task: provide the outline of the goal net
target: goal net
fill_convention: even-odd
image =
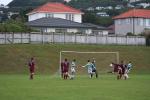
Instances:
[[[94,58],[96,62],[96,67],[98,72],[101,73],[105,73],[109,71],[110,70],[110,66],[109,66],[112,62],[117,63],[119,63],[119,52],[89,52],[73,51],[61,51],[60,54],[60,66],[61,68],[61,63],[66,57],[71,64],[71,61],[74,59],[76,59],[76,63],[77,67],[76,70],[77,74],[83,74],[87,73],[87,70],[86,69],[81,67],[82,66],[86,64],[87,64],[87,60],[93,61],[91,60]]]

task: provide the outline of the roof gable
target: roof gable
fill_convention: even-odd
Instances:
[[[56,13],[81,13],[81,14],[83,13],[79,10],[71,7],[63,4],[61,3],[47,3],[35,9],[29,13],[28,14],[28,15],[33,13],[42,12]]]
[[[117,19],[130,18],[150,18],[150,10],[140,9],[134,9],[130,10],[126,12],[114,17],[113,19]]]

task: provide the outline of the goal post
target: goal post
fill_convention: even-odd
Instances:
[[[83,64],[82,62],[84,62],[84,64],[85,64],[88,59],[92,58],[96,58],[96,62],[98,63],[102,63],[103,61],[103,63],[107,62],[108,64],[108,61],[110,65],[111,62],[119,63],[119,52],[90,52],[76,51],[60,51],[60,57],[59,61],[60,59],[59,63],[60,62],[59,66],[59,70],[61,70],[61,62],[66,58],[70,61],[74,59],[76,59],[78,63],[79,61],[81,65],[82,64]],[[103,64],[99,64],[100,66]],[[102,60],[105,59],[105,61]],[[82,60],[84,59],[84,61]],[[106,66],[105,64],[104,66]]]

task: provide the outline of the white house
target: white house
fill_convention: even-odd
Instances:
[[[126,0],[129,1],[130,3],[134,2],[141,1],[143,0]]]
[[[63,4],[61,3],[47,3],[35,9],[27,14],[28,16],[28,22],[26,23],[27,25],[43,32],[49,32],[66,33],[77,33],[94,34],[108,34],[107,30],[106,28],[95,25],[87,24],[82,23],[82,16],[83,12],[81,12],[81,11],[71,7]]]
[[[131,10],[130,10],[117,16],[116,16],[113,18],[115,23],[115,34],[125,35],[130,32],[131,33],[136,34],[134,35],[141,34],[143,32],[144,32],[145,29],[150,29],[150,10],[140,9],[133,9]]]
[[[83,12],[80,12],[82,11],[76,9],[69,6],[67,6],[61,3],[49,3],[45,4],[35,9],[27,14],[28,16],[28,21],[31,21],[45,17],[60,18],[70,20],[76,22],[82,23],[82,16]]]

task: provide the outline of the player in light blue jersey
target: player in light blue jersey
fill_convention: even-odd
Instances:
[[[129,61],[129,63],[127,65],[128,73],[129,73],[133,66],[132,65],[131,61]]]
[[[86,67],[88,70],[89,77],[92,78],[93,74],[92,69],[93,64],[90,62],[90,60],[87,61],[89,62],[85,65],[81,67]]]

